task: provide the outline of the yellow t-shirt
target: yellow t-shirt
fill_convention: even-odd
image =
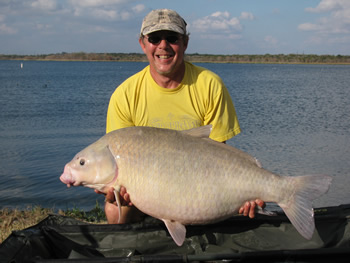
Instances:
[[[126,127],[135,126],[147,126],[180,130],[184,130],[205,125],[212,124],[212,130],[210,138],[219,141],[225,141],[240,133],[240,128],[233,103],[227,89],[221,79],[214,73],[204,68],[196,66],[188,62],[184,62],[186,68],[184,77],[180,85],[174,89],[167,89],[160,86],[153,80],[148,66],[138,73],[132,76],[122,83],[114,92],[111,97],[108,109],[106,131],[107,133],[114,130]]]

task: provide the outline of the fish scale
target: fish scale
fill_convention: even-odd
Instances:
[[[295,176],[280,176],[262,168],[259,162],[250,155],[230,146],[208,139],[211,130],[211,126],[205,126],[186,131],[179,131],[147,127],[131,127],[113,131],[80,152],[65,167],[60,180],[70,186],[82,185],[105,191],[111,186],[118,190],[122,186],[126,188],[134,205],[140,210],[149,215],[163,220],[171,236],[178,245],[182,245],[186,236],[185,224],[206,224],[216,222],[227,218],[235,214],[244,202],[259,198],[265,201],[276,202],[284,211],[297,230],[307,239],[311,239],[315,227],[313,215],[312,201],[328,190],[332,177],[325,175]],[[97,181],[96,174],[100,175]],[[100,176],[105,174],[109,176]]]

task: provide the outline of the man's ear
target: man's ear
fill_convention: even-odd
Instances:
[[[147,53],[145,51],[145,47],[144,38],[142,37],[139,38],[139,43],[144,53]]]
[[[189,36],[186,36],[184,40],[184,50],[185,52],[188,46],[189,38]]]

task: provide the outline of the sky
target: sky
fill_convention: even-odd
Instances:
[[[189,47],[185,53],[214,54],[287,54],[350,55],[350,0],[174,0],[170,1],[150,0],[0,0],[0,54],[37,55],[67,52],[128,53],[142,53],[138,40],[141,24],[145,15],[153,9],[166,8],[175,10],[185,19],[190,37]]]

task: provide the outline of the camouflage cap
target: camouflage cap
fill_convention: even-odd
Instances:
[[[172,10],[168,9],[157,9],[159,10],[154,10],[149,13],[144,19],[141,28],[141,35],[146,35],[156,31],[167,30],[179,33],[180,34],[186,34],[186,23],[184,19],[176,12]]]

